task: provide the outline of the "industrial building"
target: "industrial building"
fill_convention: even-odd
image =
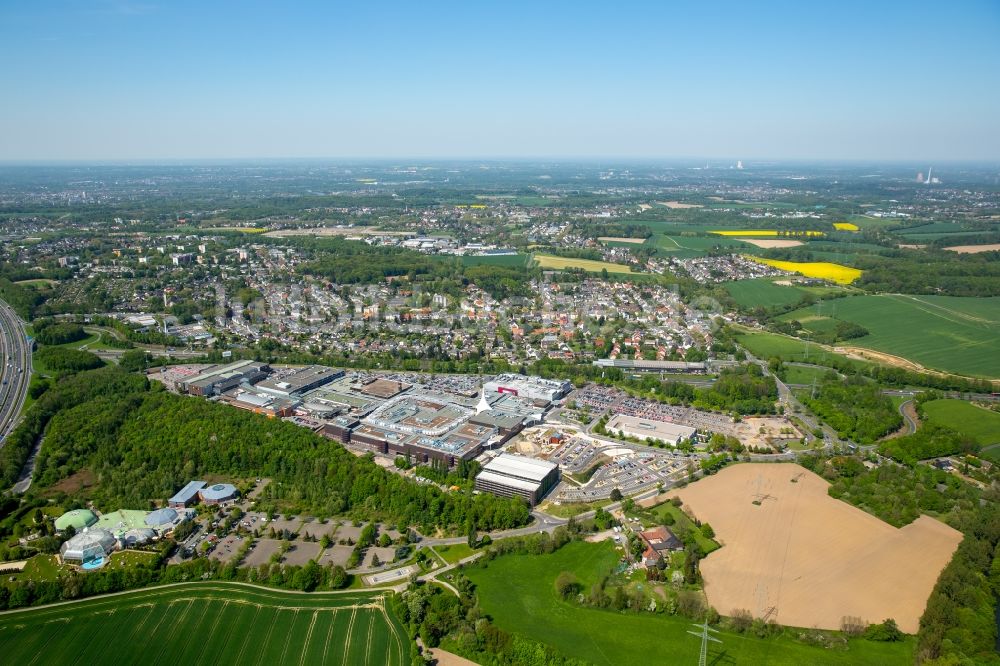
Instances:
[[[564,380],[554,380],[509,373],[500,375],[484,385],[484,393],[508,393],[531,400],[549,403],[556,401],[568,394],[573,388],[571,382]]]
[[[521,497],[533,505],[537,504],[551,488],[558,483],[560,473],[558,465],[542,460],[509,454],[501,454],[485,465],[475,479],[475,489],[504,497]]]
[[[197,503],[199,498],[198,492],[207,485],[205,481],[190,481],[168,501],[168,506],[172,508],[185,508],[193,505]]]
[[[276,373],[258,384],[256,388],[269,393],[285,397],[298,396],[322,386],[345,375],[343,370],[317,365],[313,365],[288,372]]]
[[[692,427],[674,423],[639,418],[622,414],[617,414],[609,421],[605,427],[608,432],[619,436],[632,437],[642,440],[649,439],[659,440],[672,446],[676,446],[695,437],[697,430]]]
[[[592,362],[596,367],[615,368],[630,372],[654,372],[677,373],[706,373],[706,366],[705,362],[693,362],[658,360],[625,359],[600,359]]]
[[[360,425],[360,421],[355,418],[347,416],[340,416],[323,425],[321,432],[324,436],[331,438],[346,444],[350,442],[352,431]]]
[[[350,434],[351,442],[361,444],[380,453],[407,456],[419,463],[437,460],[451,466],[462,460],[472,459],[497,438],[498,430],[494,427],[473,424],[468,421],[473,414],[472,410],[440,399],[435,396],[414,394],[398,396],[387,401],[366,417]]]
[[[237,388],[228,391],[222,395],[222,400],[235,407],[270,417],[283,417],[290,416],[298,404],[297,400],[273,396],[262,392],[248,390]]]
[[[238,386],[243,383],[253,384],[267,377],[271,368],[265,363],[249,360],[244,360],[229,364],[211,366],[198,374],[184,379],[177,384],[176,388],[180,391],[199,396],[208,396],[219,395]]]

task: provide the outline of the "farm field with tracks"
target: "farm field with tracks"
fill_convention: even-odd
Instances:
[[[1000,297],[980,298],[894,294],[857,296],[819,304],[783,315],[782,320],[799,320],[807,330],[822,330],[821,326],[831,326],[833,318],[856,323],[868,330],[870,335],[840,343],[846,346],[865,348],[901,357],[932,369],[979,377],[1000,377]]]
[[[707,556],[701,563],[709,604],[718,609],[747,608],[755,617],[770,616],[782,625],[839,629],[844,616],[857,616],[874,623],[893,617],[904,632],[915,633],[933,586],[963,537],[960,532],[926,515],[899,529],[860,509],[828,495],[829,482],[795,464],[742,464],[728,467],[675,493],[700,521],[710,522],[723,547]]]
[[[80,601],[0,613],[0,650],[5,663],[32,664],[100,663],[111,659],[117,663],[310,664],[325,663],[400,664],[409,663],[408,637],[387,606],[385,595],[368,592],[340,594],[323,593],[299,594],[232,583],[198,582],[144,589],[116,595],[94,597]]]

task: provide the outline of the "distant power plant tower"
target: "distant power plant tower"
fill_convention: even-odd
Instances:
[[[918,172],[916,180],[919,184],[924,182],[924,176],[923,172]]]
[[[741,170],[744,168],[741,160],[738,160],[737,162],[736,169]]]
[[[925,182],[929,185],[932,181],[932,172],[933,166],[929,167],[928,172],[927,178]]]

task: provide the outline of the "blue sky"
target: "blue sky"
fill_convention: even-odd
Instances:
[[[1000,160],[1000,2],[983,2],[543,2],[203,2],[141,0],[3,1],[0,6],[0,160],[100,160],[318,157],[647,157],[933,160]]]

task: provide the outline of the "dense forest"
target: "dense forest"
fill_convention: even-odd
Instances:
[[[31,322],[35,340],[40,344],[49,345],[60,345],[82,340],[88,336],[80,324],[69,322],[62,322],[49,318],[41,318]]]
[[[446,276],[456,271],[455,265],[412,250],[393,247],[371,246],[362,242],[334,238],[324,240],[317,248],[318,258],[304,265],[299,269],[302,273],[326,278],[337,284],[358,284],[383,282],[386,278],[406,276],[412,279],[419,275],[426,276]]]
[[[81,350],[62,347],[43,347],[34,354],[34,360],[47,370],[59,374],[69,374],[102,367],[104,363],[99,357],[92,353]]]
[[[941,252],[936,254],[916,255],[888,258],[862,254],[852,265],[865,271],[854,284],[868,291],[884,293],[935,294],[972,297],[986,297],[1000,294],[1000,262],[990,260],[993,253],[946,256],[949,254]]]
[[[880,385],[857,375],[842,379],[826,379],[818,386],[815,395],[803,396],[802,401],[825,422],[837,431],[839,436],[863,444],[870,444],[880,437],[897,429],[902,425],[902,418],[891,399],[882,394]]]
[[[264,508],[322,516],[345,515],[419,527],[430,532],[435,528],[465,530],[470,523],[483,531],[515,527],[529,522],[529,511],[523,502],[485,494],[445,493],[432,484],[418,484],[380,468],[370,458],[353,456],[340,445],[298,426],[205,401],[173,395],[137,376],[109,367],[69,377],[44,393],[28,413],[24,423],[11,437],[16,446],[5,447],[0,462],[0,473],[5,481],[15,478],[34,439],[44,430],[45,440],[37,461],[35,483],[41,489],[82,470],[88,470],[99,482],[88,493],[102,508],[149,508],[151,501],[164,501],[189,479],[212,474],[237,480],[266,476],[272,479],[259,500]]]
[[[464,269],[464,279],[487,292],[496,299],[502,299],[516,296],[532,298],[534,294],[529,284],[529,277],[525,268],[485,265],[468,267]]]
[[[882,442],[879,446],[880,453],[901,462],[913,464],[920,460],[956,454],[975,453],[980,447],[974,440],[946,427],[932,423],[925,423],[915,433]]]
[[[15,284],[11,279],[0,273],[0,299],[9,304],[14,311],[24,319],[30,319],[33,315],[35,310],[44,300],[44,296],[34,289]]]
[[[966,536],[948,565],[941,574],[929,598],[920,622],[918,637],[918,660],[926,663],[933,659],[938,664],[1000,664],[1000,657],[997,653],[997,622],[995,610],[1000,591],[1000,512],[994,497],[963,525]]]
[[[909,524],[923,513],[939,517],[961,529],[961,517],[974,514],[979,505],[980,491],[953,474],[924,465],[907,466],[889,463],[868,470],[858,458],[851,456],[836,456],[830,459],[807,456],[799,459],[799,463],[811,469],[831,482],[829,495],[855,505],[897,527]]]
[[[755,364],[746,364],[730,368],[725,368],[719,373],[718,378],[711,388],[697,391],[694,406],[703,408],[717,410],[732,411],[742,414],[765,414],[774,413],[778,394],[775,379],[771,376],[764,376],[761,368]]]
[[[580,234],[588,238],[595,239],[603,237],[620,238],[650,238],[653,233],[651,227],[645,224],[628,223],[629,222],[595,222],[575,223],[574,227]]]

